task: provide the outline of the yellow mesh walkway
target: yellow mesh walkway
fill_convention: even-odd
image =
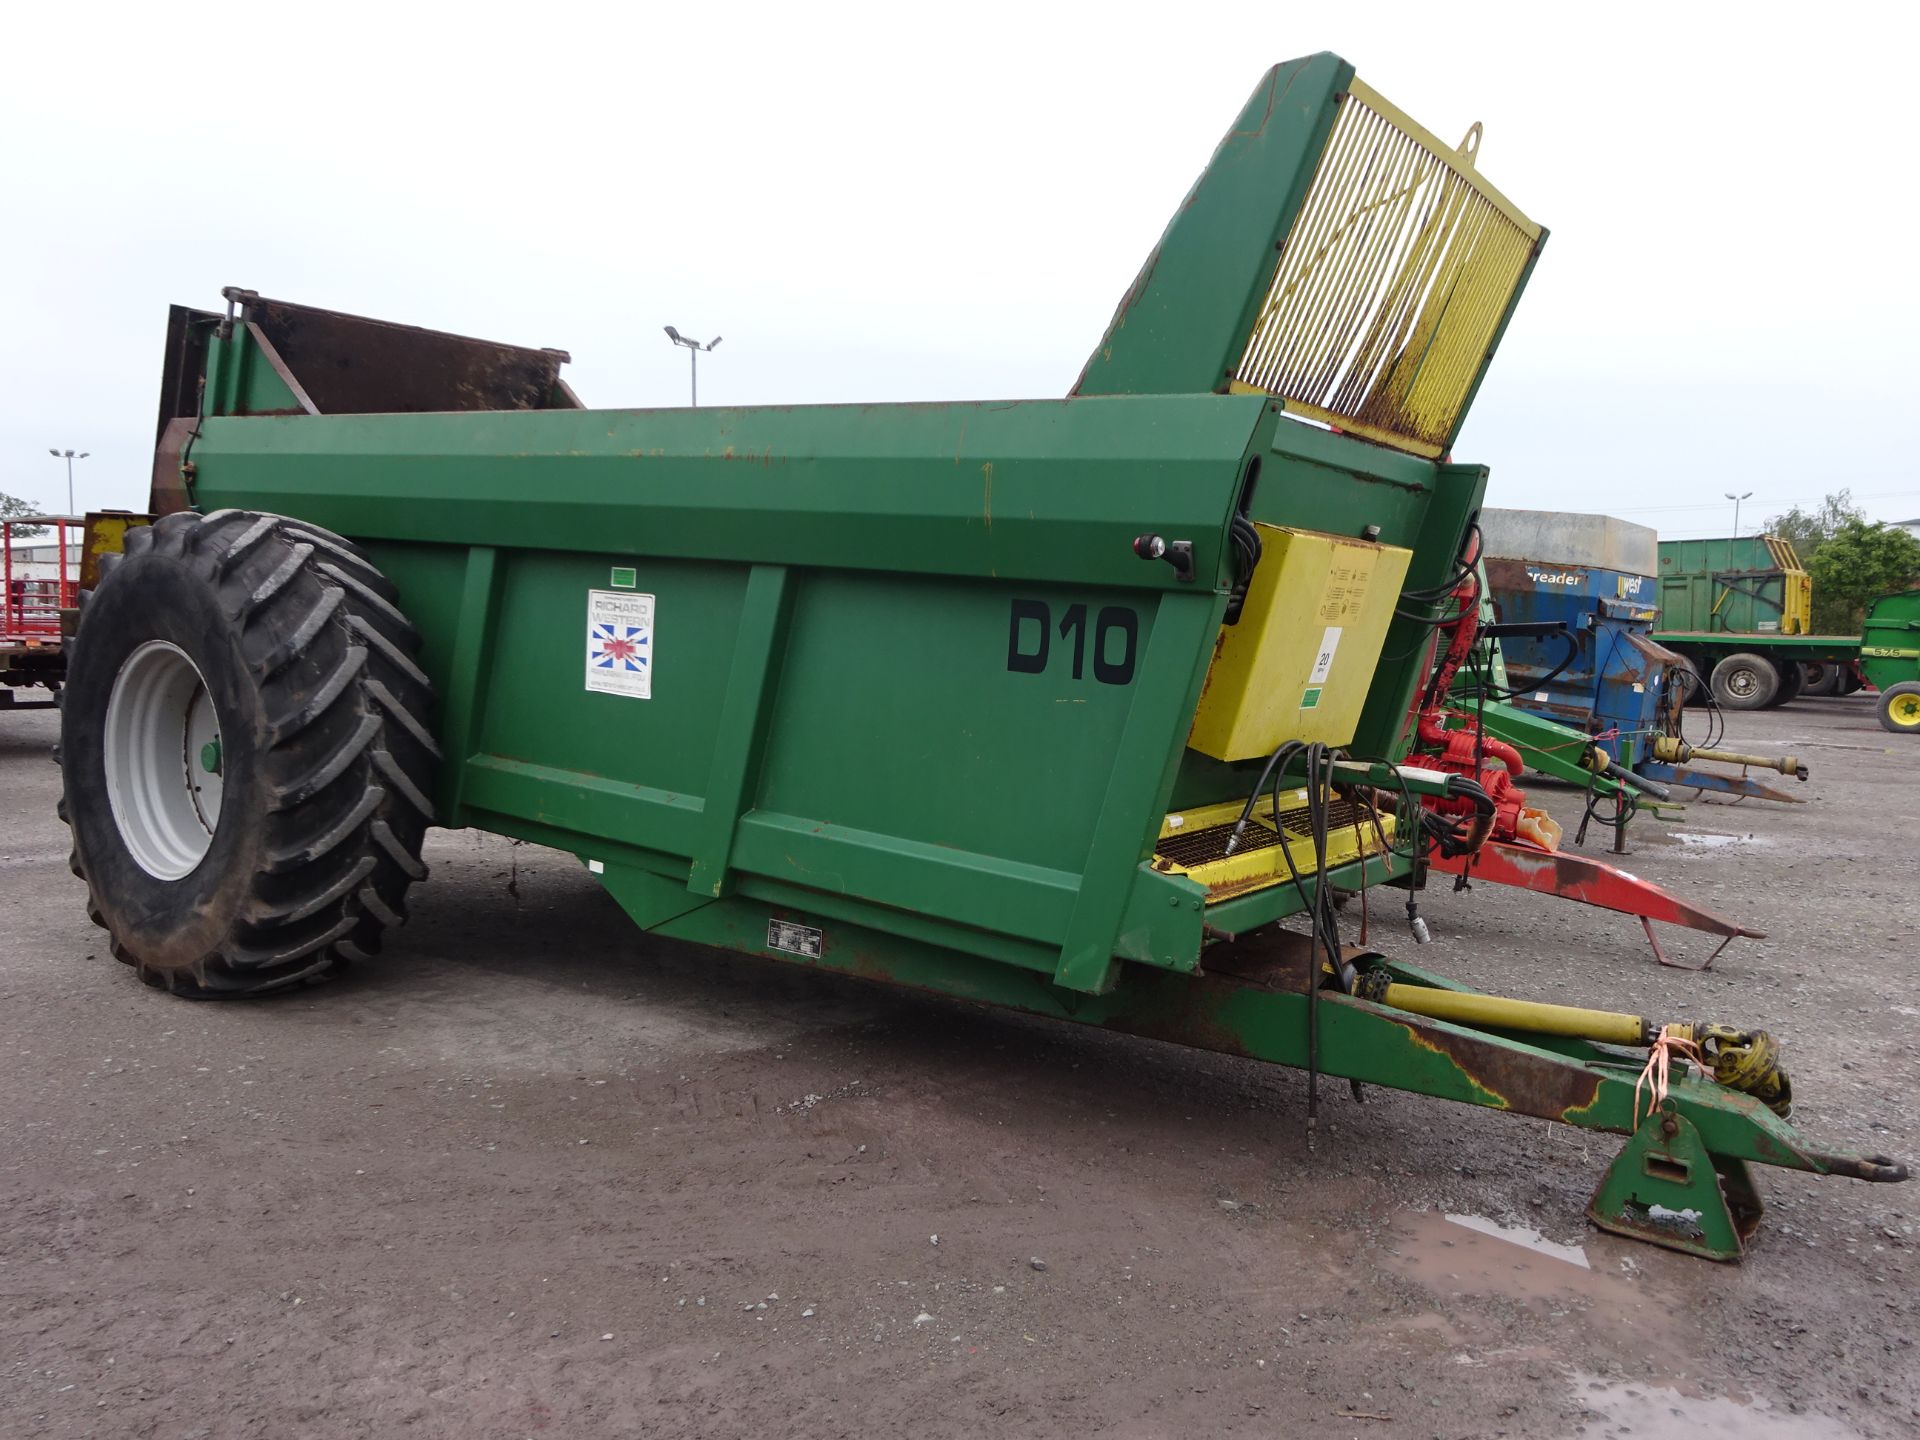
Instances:
[[[1156,870],[1186,876],[1208,887],[1207,904],[1289,881],[1294,873],[1311,874],[1314,857],[1304,789],[1283,791],[1278,826],[1271,794],[1262,796],[1234,854],[1225,855],[1225,847],[1244,802],[1216,804],[1168,815],[1163,822],[1152,862]],[[1395,833],[1395,816],[1383,812],[1376,818],[1371,808],[1337,797],[1329,803],[1327,856],[1330,866],[1345,865],[1362,856],[1378,855]]]

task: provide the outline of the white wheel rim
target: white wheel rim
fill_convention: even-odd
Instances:
[[[140,867],[158,880],[178,880],[193,871],[209,850],[221,808],[224,765],[217,717],[201,672],[179,647],[156,639],[139,645],[123,662],[115,678],[105,721],[105,774],[109,803],[123,843]]]

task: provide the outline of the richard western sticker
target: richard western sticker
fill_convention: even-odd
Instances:
[[[651,697],[655,596],[627,591],[590,590],[588,600],[586,664],[586,690],[644,699]]]

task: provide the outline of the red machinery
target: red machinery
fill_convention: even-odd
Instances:
[[[1448,597],[1458,613],[1439,627],[1444,646],[1418,708],[1415,763],[1473,780],[1492,803],[1492,816],[1482,814],[1471,797],[1426,798],[1423,805],[1447,823],[1438,827],[1425,861],[1427,868],[1456,875],[1462,888],[1469,877],[1555,895],[1638,917],[1661,965],[1671,965],[1651,927],[1653,919],[1723,936],[1723,940],[1700,968],[1707,968],[1732,937],[1764,938],[1763,932],[1753,931],[1673,896],[1660,887],[1601,861],[1560,851],[1561,827],[1541,810],[1528,806],[1526,793],[1516,784],[1524,764],[1518,750],[1483,733],[1473,716],[1445,705],[1454,679],[1479,636],[1480,583],[1475,572],[1479,546],[1477,531],[1462,559],[1464,574]]]
[[[21,701],[14,694],[15,687],[43,686],[55,691],[65,674],[60,615],[78,605],[79,565],[71,548],[84,532],[84,521],[69,516],[18,517],[0,522],[0,708],[49,708],[54,701]],[[50,561],[28,560],[23,551],[50,547],[55,557]]]

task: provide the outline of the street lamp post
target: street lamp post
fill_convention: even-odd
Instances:
[[[710,342],[703,344],[689,337],[682,336],[675,327],[669,325],[664,327],[666,333],[674,344],[688,349],[691,363],[691,394],[692,404],[697,407],[697,355],[703,351],[709,352],[721,342],[722,337],[717,336]]]
[[[1749,491],[1737,495],[1732,492],[1723,492],[1726,498],[1735,502],[1734,528],[1734,535],[1737,539],[1740,533],[1739,524],[1739,515],[1740,503],[1746,499],[1751,497],[1754,492]]]
[[[49,454],[56,458],[62,458],[66,461],[68,502],[65,514],[72,515],[74,512],[73,465],[75,460],[88,458],[91,452],[77,452],[71,448],[63,450],[50,447]]]

